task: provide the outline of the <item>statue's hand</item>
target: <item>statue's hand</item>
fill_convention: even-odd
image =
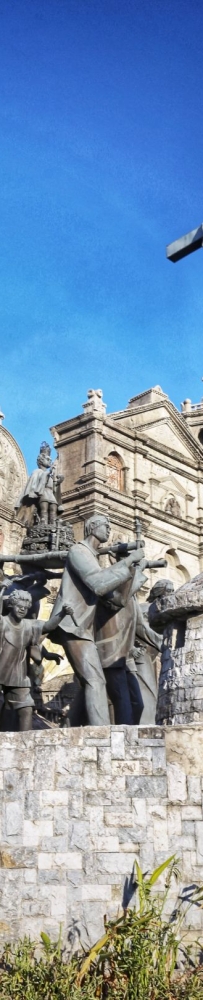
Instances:
[[[64,604],[62,608],[61,615],[61,617],[68,615],[71,617],[75,625],[77,625],[76,618],[75,620],[73,609],[68,605]]]
[[[138,644],[137,646],[133,646],[130,651],[129,656],[129,657],[133,657],[134,661],[136,662],[136,660],[140,658],[139,657],[141,650],[141,648]]]

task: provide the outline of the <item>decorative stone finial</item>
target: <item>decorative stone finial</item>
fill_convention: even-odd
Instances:
[[[5,418],[5,416],[1,410],[0,408],[0,424],[2,424],[2,422]]]
[[[87,401],[83,404],[83,408],[86,413],[92,413],[96,412],[101,415],[105,415],[106,411],[106,405],[103,401],[103,393],[101,389],[89,389],[87,395]]]

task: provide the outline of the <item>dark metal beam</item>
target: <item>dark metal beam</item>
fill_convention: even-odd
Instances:
[[[188,255],[203,246],[203,223],[200,226],[169,245],[166,248],[166,257],[173,262],[177,261]]]

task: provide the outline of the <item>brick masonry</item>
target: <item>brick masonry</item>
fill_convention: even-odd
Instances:
[[[64,941],[76,947],[80,941],[86,946],[94,942],[103,930],[103,917],[114,917],[120,910],[123,897],[133,902],[131,876],[136,856],[144,871],[151,870],[175,851],[180,861],[183,886],[203,881],[203,731],[200,725],[179,726],[166,728],[113,726],[99,729],[89,727],[76,730],[41,731],[24,734],[0,734],[1,845],[0,850],[0,942],[28,934],[36,940],[43,929],[55,938],[62,923]],[[189,931],[195,937],[203,932],[203,911],[193,907]]]

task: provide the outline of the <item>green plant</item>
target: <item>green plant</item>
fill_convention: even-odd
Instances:
[[[201,970],[191,966],[192,960],[190,952],[184,945],[184,935],[179,936],[184,913],[194,904],[202,907],[203,892],[201,888],[194,887],[187,895],[179,896],[175,910],[169,918],[164,916],[165,908],[173,876],[178,880],[179,872],[176,858],[172,855],[148,877],[144,876],[137,862],[135,864],[135,879],[137,890],[137,907],[126,911],[120,919],[108,925],[106,933],[87,955],[82,963],[77,979],[78,984],[84,982],[96,960],[98,972],[102,973],[101,985],[98,991],[98,997],[108,996],[109,1000],[160,1000],[172,998],[191,1000],[203,997],[203,980],[201,981]],[[154,895],[154,887],[158,879],[166,871],[165,888],[162,894]],[[175,971],[181,950],[184,958],[184,976]]]
[[[172,857],[154,871],[150,877],[144,876],[138,864],[135,863],[136,907],[125,911],[119,919],[108,924],[103,936],[85,957],[75,956],[65,961],[60,933],[58,941],[54,946],[46,933],[42,932],[43,954],[38,961],[36,957],[36,945],[26,938],[15,947],[6,946],[1,960],[0,977],[0,1000],[203,1000],[203,969],[198,963],[199,945],[197,941],[195,955],[190,952],[185,945],[185,938],[181,931],[183,912],[193,904],[202,907],[203,893],[202,888],[192,887],[177,898],[177,904],[169,918],[165,913],[172,877],[178,878],[177,861]],[[166,871],[164,890],[157,895],[154,890],[157,880]],[[183,960],[180,968],[180,953]]]

